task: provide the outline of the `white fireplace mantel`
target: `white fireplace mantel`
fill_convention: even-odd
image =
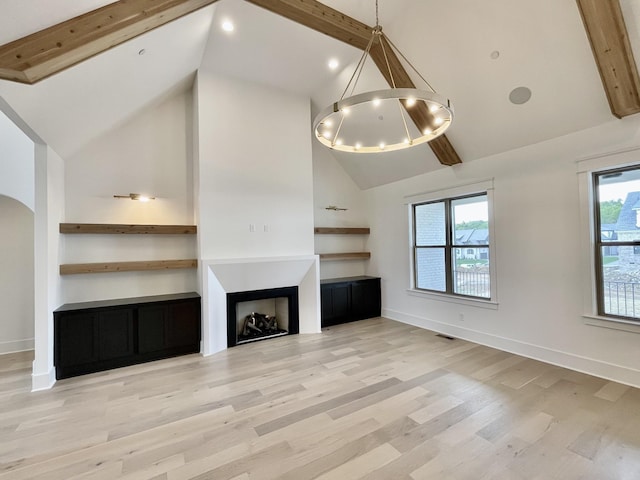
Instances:
[[[202,279],[203,347],[203,355],[211,355],[227,348],[227,310],[226,297],[227,293],[297,286],[298,292],[300,333],[319,333],[321,328],[319,278],[319,257],[315,255],[255,258],[217,259],[206,259],[199,262]]]

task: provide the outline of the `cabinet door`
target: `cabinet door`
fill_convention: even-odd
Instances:
[[[169,309],[167,327],[167,343],[169,347],[180,347],[193,346],[199,349],[199,344],[201,336],[200,331],[200,323],[201,325],[199,304],[196,300],[195,301],[180,302],[169,305]]]
[[[144,306],[138,309],[138,349],[139,353],[145,353],[159,351],[166,348],[167,340],[167,330],[166,325],[168,309],[165,305]]]
[[[98,313],[99,336],[99,360],[107,360],[134,355],[133,314],[132,309],[118,309],[112,310],[102,311]]]
[[[56,316],[55,329],[55,360],[56,366],[62,367],[80,365],[94,362],[98,360],[99,356],[97,318],[95,313],[66,313]]]
[[[352,284],[352,319],[357,320],[381,316],[381,306],[380,283],[379,279],[357,281]]]
[[[346,321],[350,317],[351,303],[351,289],[349,284],[331,284],[325,285],[321,288],[321,313],[322,326],[329,326]]]

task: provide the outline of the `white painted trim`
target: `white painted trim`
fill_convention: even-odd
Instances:
[[[585,314],[583,316],[585,325],[595,326],[598,327],[625,331],[633,333],[640,334],[640,323],[636,321],[629,321],[621,319]]]
[[[595,282],[596,275],[595,270],[594,236],[593,213],[593,202],[591,201],[593,194],[593,186],[591,180],[591,174],[588,172],[579,172],[578,177],[579,184],[580,226],[581,270],[581,276],[583,296],[583,312],[587,315],[595,315],[597,311],[597,298]]]
[[[408,249],[410,270],[409,271],[408,293],[428,297],[434,300],[440,300],[476,306],[480,302],[486,305],[493,304],[497,310],[498,300],[497,255],[494,212],[494,188],[492,179],[455,186],[451,188],[436,190],[431,194],[413,199],[407,204],[408,224],[408,238],[409,242]],[[490,286],[491,300],[482,300],[468,299],[471,303],[467,303],[460,297],[448,294],[440,294],[436,292],[425,292],[416,288],[415,275],[414,240],[414,224],[413,205],[431,200],[436,200],[486,193],[488,206],[489,252]],[[412,197],[423,194],[407,195],[405,198]]]
[[[583,318],[586,325],[612,329],[635,333],[640,333],[640,327],[637,322],[630,322],[620,319],[598,315],[596,281],[595,234],[592,173],[613,168],[638,165],[637,151],[640,147],[633,147],[621,151],[589,157],[579,161],[577,174],[579,185],[580,224],[581,274],[583,297]]]
[[[581,164],[593,160],[597,160],[618,155],[634,152],[640,150],[640,145],[636,145],[625,148],[604,152],[599,153],[586,156],[576,159],[576,163]],[[579,167],[580,171],[585,171],[581,169],[583,168],[587,169],[590,167]]]
[[[406,201],[404,203],[408,205],[446,198],[455,197],[463,195],[472,195],[475,193],[479,193],[495,189],[494,188],[494,179],[489,179],[454,185],[449,187],[425,191],[403,196]]]
[[[0,355],[5,354],[25,351],[29,351],[34,349],[34,338],[30,338],[26,339],[12,341],[0,342]]]
[[[432,300],[441,301],[475,307],[487,309],[497,310],[499,304],[493,301],[452,295],[413,289],[407,289],[407,294],[418,297],[426,298]]]
[[[640,150],[640,145],[628,148],[599,154],[583,158],[576,161],[578,173],[583,173],[596,172],[600,170],[606,170],[612,168],[622,167],[638,164],[638,150]]]
[[[52,367],[49,371],[41,374],[32,373],[32,392],[47,390],[52,388],[56,381],[55,374],[55,367]]]
[[[544,347],[537,345],[449,324],[424,317],[420,317],[389,309],[383,309],[382,316],[394,320],[428,330],[480,344],[544,362],[635,387],[640,387],[640,370],[630,368],[623,366],[601,361],[596,359]]]

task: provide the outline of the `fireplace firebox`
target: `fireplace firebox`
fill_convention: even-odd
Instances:
[[[228,347],[281,336],[299,333],[298,286],[228,293],[227,294],[227,341]]]

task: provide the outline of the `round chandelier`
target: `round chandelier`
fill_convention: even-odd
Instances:
[[[431,141],[444,133],[453,121],[454,111],[450,101],[437,93],[429,83],[383,33],[378,21],[378,0],[376,0],[376,25],[366,48],[339,100],[322,110],[316,117],[313,124],[314,135],[323,145],[338,151],[356,153],[378,153],[405,149]],[[386,76],[392,88],[354,94],[359,79],[372,47],[379,42],[387,72],[380,70]],[[412,88],[397,88],[389,58],[392,53],[402,58],[425,84],[426,89],[417,89],[409,79]]]

